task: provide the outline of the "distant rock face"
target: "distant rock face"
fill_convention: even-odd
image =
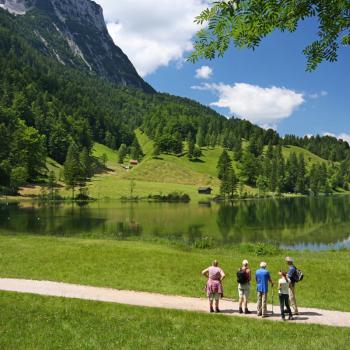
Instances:
[[[17,16],[18,26],[21,22],[32,29],[32,34],[25,33],[26,36],[31,38],[32,44],[43,53],[56,59],[62,64],[84,69],[105,78],[110,81],[122,86],[131,86],[146,92],[154,92],[153,88],[140,77],[126,55],[114,43],[107,30],[102,9],[98,4],[90,0],[0,0],[0,6],[13,14],[23,16]]]

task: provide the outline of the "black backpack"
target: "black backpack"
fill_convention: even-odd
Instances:
[[[295,271],[293,273],[291,280],[292,283],[298,283],[298,282],[303,280],[304,276],[303,272],[295,267]]]
[[[247,273],[242,269],[240,269],[237,273],[237,282],[241,284],[245,284],[249,281]]]

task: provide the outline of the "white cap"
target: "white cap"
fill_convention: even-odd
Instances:
[[[260,265],[261,268],[266,268],[267,267],[267,263],[265,262],[261,262]]]
[[[289,257],[286,257],[285,260],[286,262],[290,262],[293,263],[294,262],[293,258]]]
[[[244,259],[246,260],[243,260],[242,264],[243,266],[247,266],[249,264],[248,260]]]

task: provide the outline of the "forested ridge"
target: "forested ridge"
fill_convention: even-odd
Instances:
[[[189,99],[158,93],[144,93],[139,90],[119,87],[97,77],[93,77],[82,71],[65,66],[53,59],[43,55],[29,44],[13,27],[9,28],[6,21],[1,21],[4,12],[0,11],[0,184],[15,191],[19,185],[29,182],[34,182],[46,175],[45,164],[48,156],[63,165],[68,157],[83,164],[80,168],[80,177],[89,178],[92,169],[82,170],[91,160],[93,143],[98,142],[104,144],[113,149],[123,149],[141,159],[142,155],[134,131],[139,128],[155,141],[157,152],[180,154],[188,152],[190,157],[200,158],[199,150],[203,147],[212,147],[221,146],[234,152],[236,161],[245,164],[252,164],[251,168],[242,166],[242,177],[247,185],[258,186],[259,177],[267,168],[263,167],[266,149],[270,150],[270,159],[274,159],[272,154],[278,152],[280,145],[291,144],[303,147],[331,161],[329,167],[334,168],[333,175],[342,172],[342,178],[334,182],[330,187],[343,186],[349,182],[349,144],[331,137],[298,138],[292,135],[282,139],[273,129],[265,130],[246,121],[234,118],[227,119],[211,109]],[[242,147],[245,141],[249,142],[249,148]],[[272,190],[278,186],[272,185]]]

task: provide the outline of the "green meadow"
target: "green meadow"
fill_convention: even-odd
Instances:
[[[0,237],[0,248],[1,256],[0,277],[59,281],[71,283],[168,294],[199,297],[204,297],[203,289],[205,282],[200,273],[205,268],[210,265],[213,259],[218,259],[227,276],[224,285],[226,297],[237,299],[237,286],[235,274],[242,260],[246,258],[250,261],[252,269],[256,269],[262,260],[267,260],[273,279],[277,279],[277,272],[287,267],[284,262],[285,255],[291,255],[295,258],[296,264],[305,273],[305,279],[297,285],[298,302],[300,306],[349,311],[348,292],[350,286],[349,251],[306,252],[292,252],[275,250],[268,247],[259,251],[254,245],[237,245],[231,248],[211,249],[190,248],[183,245],[151,243],[139,241],[117,241],[113,240],[22,236],[14,237],[4,235]],[[251,295],[255,301],[254,283]]]
[[[275,348],[295,350],[304,349],[312,350],[335,349],[345,349],[350,340],[350,329],[273,322],[177,311],[134,307],[121,305],[75,300],[6,293],[0,293],[0,348],[21,350],[82,349],[158,349],[212,349],[216,347],[223,349],[234,349],[238,348],[266,350]]]

